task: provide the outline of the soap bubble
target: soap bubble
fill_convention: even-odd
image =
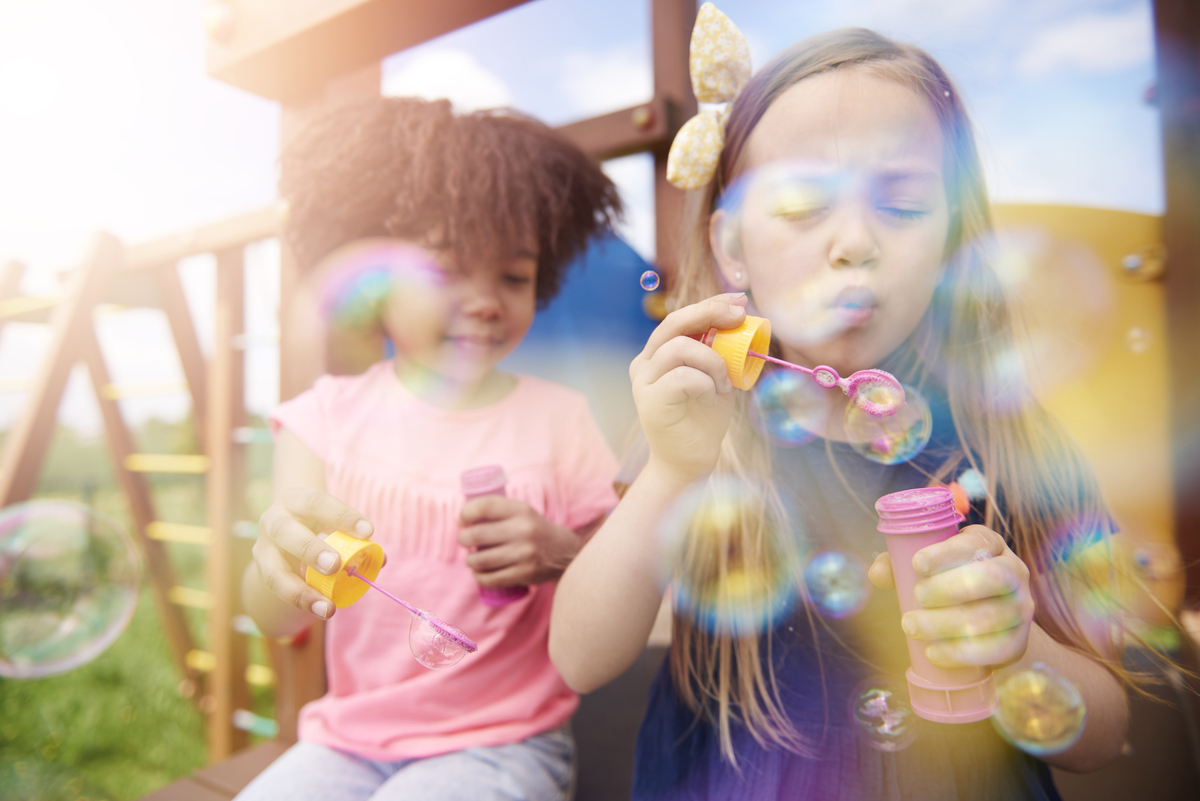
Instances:
[[[768,372],[762,376],[754,387],[750,418],[758,430],[776,444],[785,447],[794,447],[807,443],[823,430],[832,406],[830,392],[820,387],[810,377],[791,370],[781,369]]]
[[[0,510],[0,676],[12,678],[34,678],[66,672],[95,658],[117,639],[134,614],[141,578],[140,557],[131,540],[115,521],[75,502],[42,500],[19,504]]]
[[[418,616],[414,616],[410,625],[409,640],[410,650],[414,658],[425,667],[432,669],[445,668],[456,664],[464,658],[466,651],[462,645],[447,637],[427,620]],[[458,632],[456,628],[448,624],[443,623],[446,629]]]
[[[844,421],[845,432],[853,449],[865,458],[881,464],[892,465],[908,461],[920,454],[927,444],[932,433],[932,415],[928,404],[918,391],[910,386],[904,385],[906,404],[890,416],[884,417],[873,416],[855,404],[849,404],[846,409]]]
[[[654,270],[646,270],[640,277],[640,285],[643,290],[650,291],[656,290],[660,284],[660,277]]]
[[[384,305],[392,292],[401,290],[406,294],[440,294],[446,282],[444,272],[430,254],[412,245],[394,239],[370,238],[350,243],[326,257],[319,269],[324,275],[320,288],[321,311],[334,326],[347,330],[361,330],[379,326]],[[426,304],[435,308],[441,304]]]
[[[901,750],[912,744],[918,733],[918,719],[907,700],[893,681],[882,677],[873,677],[858,684],[851,694],[849,702],[849,712],[856,734],[865,740],[869,746],[879,751],[892,752]]]
[[[841,619],[849,617],[861,611],[870,598],[870,585],[867,578],[867,571],[861,559],[852,554],[835,551],[825,551],[814,556],[802,572],[807,595],[819,613],[828,618]]]
[[[729,632],[762,631],[782,619],[791,609],[796,597],[799,542],[791,526],[795,518],[767,497],[762,486],[731,479],[719,479],[699,483],[685,492],[665,517],[660,533],[663,554],[662,577],[664,586],[673,582],[675,610],[690,615],[707,630]],[[758,530],[756,536],[743,537],[742,529]]]
[[[1080,693],[1073,683],[1042,663],[1036,663],[1032,669],[1019,672],[1006,679],[998,690],[999,705],[992,719],[998,731],[1015,746],[1034,756],[1044,756],[1058,753],[1074,745],[1082,734],[1085,725],[1086,709]]]

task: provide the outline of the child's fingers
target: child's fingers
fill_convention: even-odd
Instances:
[[[320,539],[305,525],[292,518],[284,511],[273,507],[261,517],[259,522],[260,538],[268,541],[277,548],[296,557],[304,564],[314,568],[323,574],[330,575],[338,571],[341,562],[340,555]]]
[[[493,588],[500,588],[528,584],[532,581],[528,565],[515,563],[504,568],[493,571],[475,573],[475,579],[482,587]]]
[[[731,293],[713,297],[677,310],[667,315],[647,340],[642,356],[649,358],[668,341],[680,336],[704,335],[710,328],[726,329],[736,327],[744,320],[746,312],[745,307],[747,300],[744,293]]]
[[[637,382],[642,385],[651,385],[680,367],[688,367],[708,376],[714,394],[724,394],[732,391],[733,387],[728,375],[728,368],[722,356],[712,349],[697,341],[683,337],[679,337],[670,341],[657,350],[651,358],[645,362],[637,376]]]
[[[501,570],[527,561],[529,554],[527,549],[521,547],[517,544],[506,544],[479,550],[468,554],[465,561],[468,567],[475,573],[489,573]]]
[[[507,519],[524,512],[529,509],[529,505],[522,501],[496,495],[476,498],[466,502],[460,514],[459,522],[461,526],[470,526],[481,521],[495,521]]]
[[[895,590],[895,582],[889,555],[886,551],[877,555],[868,571],[868,578],[875,587],[882,590]]]
[[[968,666],[998,667],[1014,663],[1023,657],[1028,647],[1028,627],[1018,627],[1001,632],[954,640],[944,640],[933,643],[926,648],[926,654],[930,661],[939,666],[948,668]]]
[[[1027,594],[1027,571],[1022,578],[1023,563],[1016,556],[987,559],[963,565],[921,580],[916,583],[914,591],[916,601],[926,608],[943,607],[1020,592]]]
[[[307,611],[324,620],[329,619],[334,612],[334,605],[297,575],[277,548],[260,540],[254,547],[254,557],[257,568],[264,583],[270,591],[287,603],[299,609]]]
[[[929,576],[982,559],[1000,556],[1006,552],[1007,546],[1002,536],[984,526],[973,525],[965,528],[955,535],[939,543],[925,547],[916,553],[913,558],[913,567],[919,575]]]
[[[930,641],[987,635],[1007,631],[1026,624],[1033,619],[1033,605],[1031,600],[1013,596],[990,598],[950,607],[909,611],[902,617],[902,624],[906,634],[915,639]]]
[[[322,531],[330,527],[359,538],[369,538],[373,532],[373,524],[356,510],[329,494],[309,488],[292,488],[284,491],[280,496],[280,501],[285,509],[294,517],[304,523],[313,531]]]
[[[520,536],[521,532],[511,521],[504,521],[484,522],[461,528],[459,532],[459,544],[467,548],[476,549],[493,548],[507,543]]]

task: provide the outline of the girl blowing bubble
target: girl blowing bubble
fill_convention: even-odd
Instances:
[[[242,792],[243,799],[562,799],[569,783],[572,743],[565,725],[579,702],[549,662],[546,645],[554,581],[617,498],[611,484],[618,467],[582,396],[565,387],[495,369],[528,333],[536,307],[555,296],[563,269],[620,208],[614,186],[584,153],[545,125],[513,113],[453,114],[447,101],[380,98],[330,111],[299,132],[284,151],[281,193],[291,206],[284,238],[303,268],[312,272],[335,327],[374,339],[379,354],[385,333],[396,354],[356,375],[328,376],[275,410],[274,504],[264,513],[243,588],[244,605],[266,637],[293,637],[318,618],[326,620],[327,694],[299,712],[299,742]],[[447,651],[418,653],[407,612],[374,590],[335,613],[334,604],[301,578],[302,572],[337,575],[344,559],[318,534],[335,530],[379,544],[388,561],[374,581],[383,589],[462,629],[479,649],[451,667]],[[493,465],[504,468],[507,492],[464,502],[462,473]],[[480,591],[527,585],[505,605],[485,605]]]
[[[678,180],[692,191],[684,226],[685,253],[674,292],[677,305],[629,368],[649,457],[619,505],[560,581],[551,626],[550,655],[570,686],[587,693],[619,675],[644,648],[662,598],[661,564],[669,565],[674,616],[671,652],[653,688],[637,747],[635,799],[1057,799],[1047,763],[1078,772],[1099,768],[1119,753],[1128,721],[1121,668],[1109,626],[1093,626],[1074,604],[1069,554],[1112,533],[1094,481],[1063,432],[1003,367],[1013,344],[1012,320],[980,242],[990,227],[987,196],[971,130],[957,92],[938,64],[924,52],[861,29],[845,29],[797,43],[749,80],[730,108],[720,152],[672,151]],[[806,424],[819,438],[797,447],[777,448],[751,425],[749,393],[733,390],[724,359],[696,338],[741,324],[749,309],[774,323],[773,355],[807,367],[830,365],[843,376],[868,368],[885,368],[910,387],[909,407],[927,398],[933,433],[924,451],[910,459],[862,459],[841,393],[824,393],[826,406]],[[1074,744],[1038,761],[1008,744],[989,723],[942,724],[886,715],[868,737],[847,710],[856,697],[887,706],[889,693],[855,695],[855,686],[879,673],[904,687],[905,633],[926,643],[929,660],[943,667],[981,666],[996,670],[996,682],[1040,662],[1076,686],[1086,706],[1086,726]],[[915,555],[918,609],[901,618],[873,503],[888,492],[950,481],[970,467],[987,481],[960,533]],[[728,50],[741,34],[707,3],[693,33],[693,84],[701,101],[713,82],[697,75],[697,55]],[[816,595],[824,568],[852,584],[856,559],[877,589],[864,604],[823,604]],[[809,556],[832,550],[838,558],[817,560],[802,603],[779,588]],[[689,124],[675,142],[722,143],[718,111]],[[738,83],[737,53],[707,75]],[[884,736],[910,726],[916,738]]]

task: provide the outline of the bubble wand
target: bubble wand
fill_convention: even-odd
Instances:
[[[809,368],[766,355],[770,342],[770,322],[764,318],[749,316],[737,328],[721,330],[712,327],[704,336],[693,337],[717,351],[726,361],[730,379],[734,386],[748,391],[755,384],[765,363],[769,362],[811,375],[818,385],[826,389],[838,387],[861,409],[876,417],[886,417],[892,415],[905,404],[904,388],[894,376],[884,370],[870,369],[856,371],[846,378],[841,378],[835,369],[825,365]]]
[[[384,589],[358,572],[352,564],[346,570],[347,575],[359,579],[400,605],[417,618],[428,624],[439,634],[469,653],[474,653],[478,649],[476,644],[463,632],[455,626],[445,623],[433,615],[408,603]]]

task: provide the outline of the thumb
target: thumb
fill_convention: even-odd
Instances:
[[[885,551],[876,556],[868,571],[868,578],[875,587],[882,590],[895,590],[895,583],[889,554]]]

